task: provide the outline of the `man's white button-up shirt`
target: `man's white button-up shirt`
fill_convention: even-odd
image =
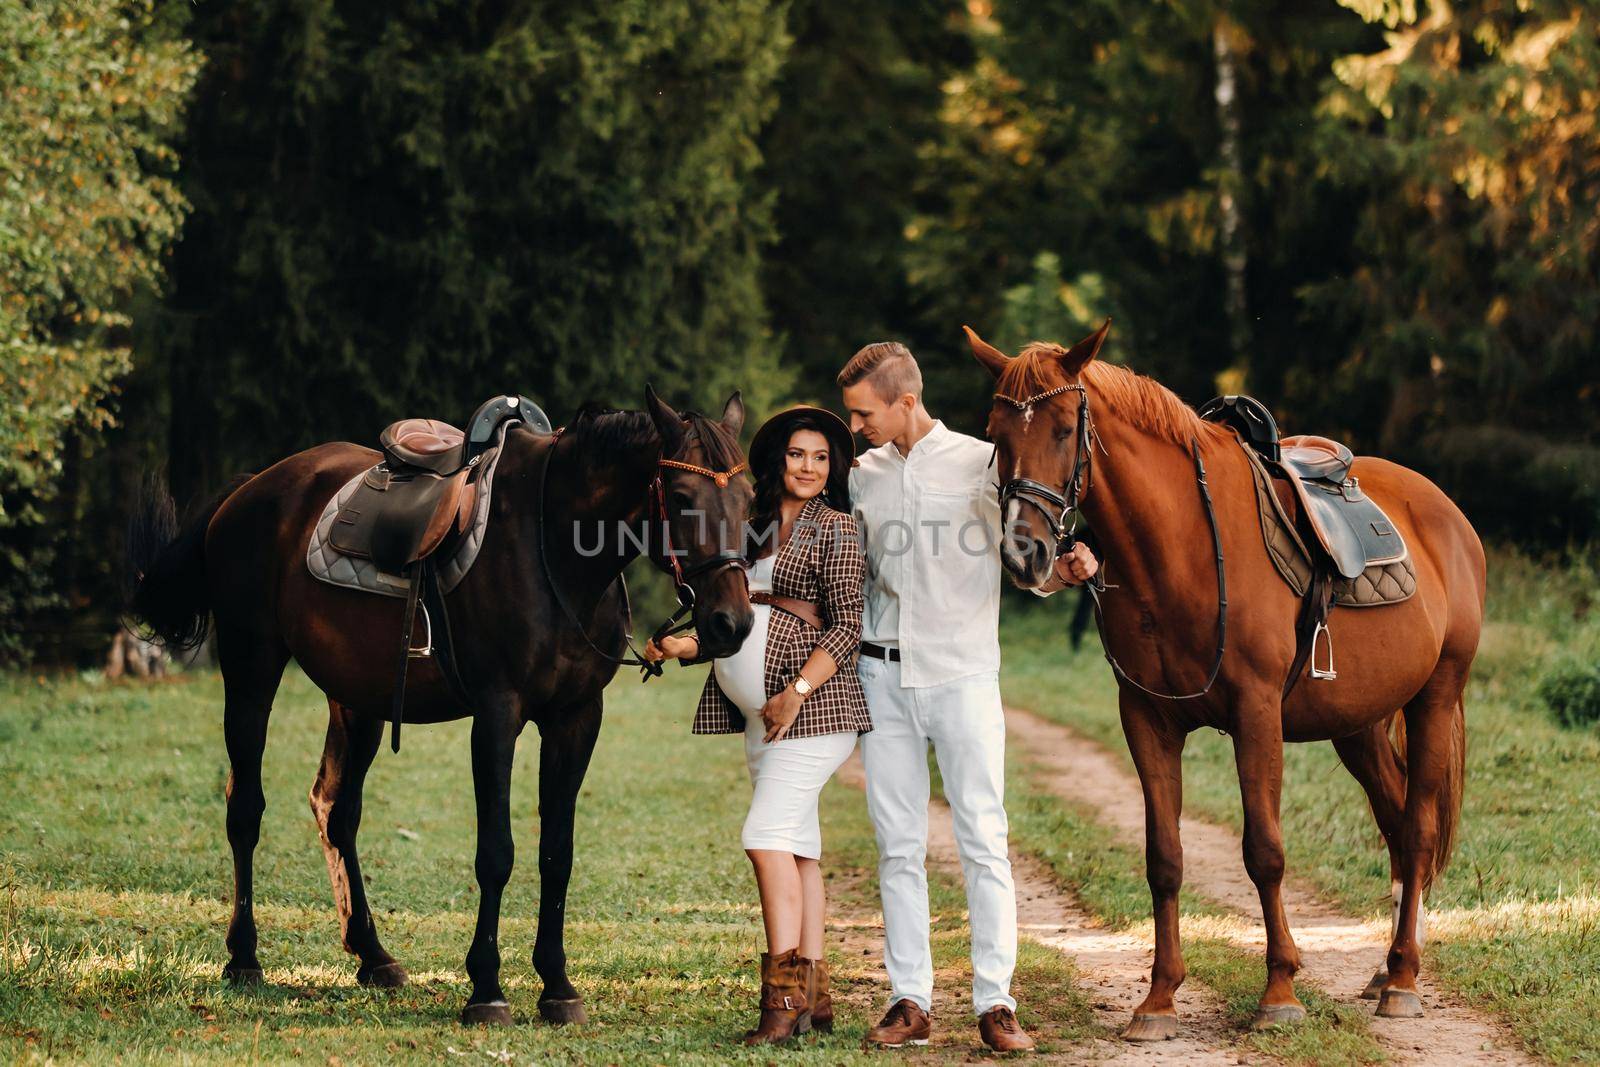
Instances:
[[[927,687],[999,668],[1000,512],[991,466],[992,444],[947,429],[940,420],[904,457],[892,441],[863,454],[849,476],[853,506],[865,543],[868,574],[861,640],[900,648],[902,686]]]

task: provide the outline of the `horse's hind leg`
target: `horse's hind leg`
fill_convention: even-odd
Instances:
[[[1401,867],[1402,889],[1399,913],[1387,961],[1389,980],[1379,997],[1378,1016],[1400,1018],[1421,1016],[1424,1008],[1415,984],[1420,970],[1421,941],[1419,927],[1423,895],[1448,855],[1459,810],[1465,739],[1461,696],[1465,683],[1465,669],[1443,660],[1435,673],[1405,708],[1407,790],[1401,838]]]
[[[1267,983],[1251,1025],[1254,1030],[1301,1021],[1307,1013],[1295,994],[1292,980],[1300,965],[1300,957],[1289,930],[1281,893],[1285,864],[1280,817],[1283,748],[1281,708],[1277,699],[1241,705],[1234,739],[1244,818],[1243,849],[1245,867],[1260,896],[1267,939]]]
[[[407,973],[381,946],[366,897],[356,846],[365,776],[380,746],[384,721],[375,717],[363,717],[329,699],[330,716],[322,761],[310,795],[310,806],[317,821],[339,915],[344,949],[360,957],[357,981],[364,986],[399,987],[406,983]]]
[[[537,935],[532,962],[545,983],[538,1005],[541,1016],[551,1023],[581,1023],[587,1020],[582,1000],[567,976],[564,942],[565,907],[572,866],[576,800],[598,736],[602,713],[601,702],[598,698],[573,717],[541,729],[540,790],[540,864],[541,890]]]
[[[1391,936],[1398,930],[1401,862],[1400,845],[1406,790],[1405,771],[1401,756],[1389,740],[1387,719],[1374,724],[1357,734],[1333,740],[1333,745],[1341,761],[1365,791],[1374,817],[1389,853],[1394,912]],[[1361,999],[1376,1000],[1388,981],[1387,967],[1381,965],[1360,995]],[[1419,910],[1417,935],[1420,942],[1422,918]]]
[[[224,735],[231,766],[227,787],[227,833],[233,856],[234,874],[234,907],[225,942],[231,955],[222,975],[237,984],[256,984],[263,975],[257,956],[257,930],[253,912],[253,852],[257,844],[265,800],[261,782],[262,757],[273,699],[288,658],[288,652],[277,639],[218,627],[217,644],[225,691]]]

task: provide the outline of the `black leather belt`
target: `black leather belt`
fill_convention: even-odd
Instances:
[[[897,662],[901,660],[900,651],[896,648],[891,648],[864,641],[860,645],[860,653],[869,657]]]

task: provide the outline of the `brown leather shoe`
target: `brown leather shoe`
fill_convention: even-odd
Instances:
[[[807,989],[808,1011],[801,1024],[801,1033],[811,1028],[828,1033],[833,1032],[834,1014],[830,990],[829,973],[826,958],[804,961],[809,967],[809,982]]]
[[[998,1005],[979,1016],[979,1031],[983,1042],[994,1051],[1003,1053],[1034,1050],[1035,1042],[1022,1029],[1013,1011],[1003,1005]]]
[[[893,1004],[878,1025],[869,1029],[864,1038],[867,1044],[883,1048],[899,1048],[906,1044],[928,1045],[931,1028],[930,1016],[914,1002],[903,998]]]
[[[774,956],[765,953],[761,955],[762,977],[759,1020],[756,1028],[746,1033],[743,1040],[746,1045],[772,1044],[792,1039],[797,1033],[800,1017],[807,1009],[808,962],[799,957],[797,948]]]

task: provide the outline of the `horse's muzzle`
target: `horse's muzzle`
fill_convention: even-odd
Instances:
[[[753,627],[754,619],[753,611],[747,607],[742,611],[721,609],[711,612],[698,627],[698,633],[701,643],[701,655],[713,658],[724,658],[737,652]]]
[[[1029,537],[1019,545],[1013,542],[1002,546],[1001,555],[1004,568],[1018,587],[1031,589],[1042,585],[1049,576],[1054,560],[1050,546],[1040,539]]]

